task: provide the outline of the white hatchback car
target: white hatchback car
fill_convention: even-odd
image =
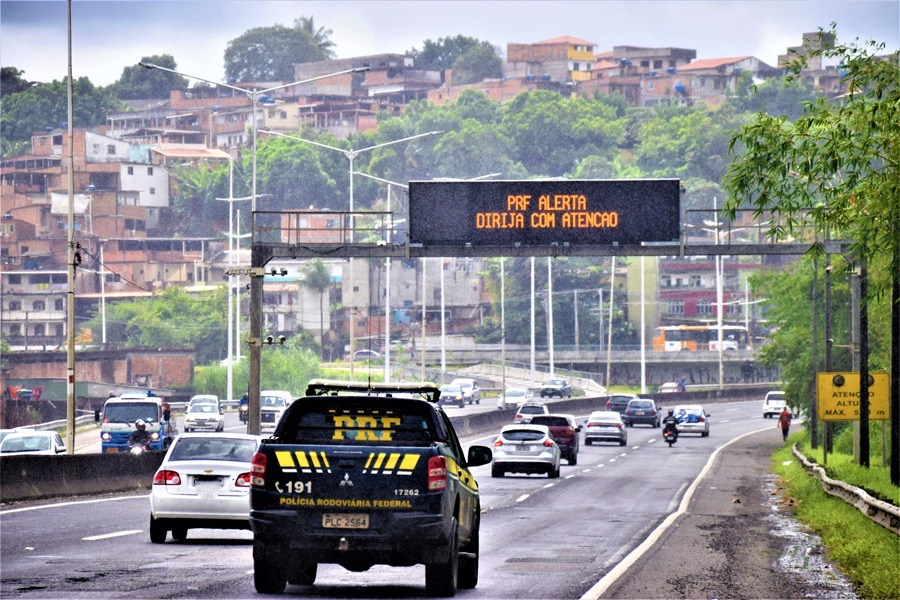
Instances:
[[[553,439],[547,425],[514,424],[504,426],[493,445],[492,477],[503,477],[507,472],[524,473],[546,473],[550,479],[560,477],[561,449]]]
[[[225,424],[225,418],[221,410],[216,404],[196,403],[188,407],[184,420],[184,428],[185,432],[199,431],[211,431],[220,432],[224,430]]]
[[[766,394],[763,404],[762,410],[763,414],[763,418],[777,417],[786,405],[786,396],[784,391],[771,391]]]
[[[152,543],[164,543],[170,530],[175,541],[184,541],[190,528],[234,529],[249,529],[249,498],[251,462],[262,437],[247,434],[231,433],[193,433],[180,435],[170,447],[154,477],[150,497],[150,538]]]
[[[504,394],[498,397],[497,408],[502,409],[513,407],[518,407],[533,401],[533,392],[527,388],[523,387],[507,387]]]
[[[608,441],[612,441],[616,442],[621,446],[627,445],[627,430],[620,414],[615,411],[596,411],[591,413],[584,428],[584,435],[585,445],[591,445],[595,442]]]

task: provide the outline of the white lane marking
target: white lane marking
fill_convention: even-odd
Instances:
[[[572,474],[567,476],[566,475],[565,479],[570,479],[575,477],[576,475],[577,474]]]
[[[591,469],[589,468],[587,469],[583,469],[582,473],[587,473],[591,471]]]
[[[695,491],[710,470],[720,451],[745,437],[768,430],[767,428],[748,432],[734,438],[715,449],[709,458],[706,464],[697,477],[690,485],[681,502],[677,511],[668,515],[660,525],[641,543],[582,596],[580,600],[597,600],[642,556],[656,543],[661,536],[681,515],[685,513]]]
[[[123,531],[86,537],[82,538],[83,541],[94,541],[136,534],[143,533],[143,530],[129,530],[127,531]]]
[[[529,494],[525,494],[516,499],[516,502],[521,502],[525,500],[529,497]]]
[[[0,511],[0,515],[4,515],[22,512],[45,509],[87,504],[125,500],[140,499],[146,499],[151,496],[148,494],[144,495],[112,498],[107,498],[66,502],[60,503],[31,506]]]
[[[612,463],[616,461],[616,458],[610,458],[608,462]]]
[[[554,485],[556,484],[550,483],[543,485],[544,490],[545,489],[555,486]]]
[[[653,443],[657,441],[656,438],[650,438],[652,439],[648,440],[648,443]]]
[[[634,451],[635,450],[636,450],[640,448],[640,446],[634,446],[632,447]]]
[[[627,456],[627,453],[623,453],[619,455],[619,457],[623,457]]]

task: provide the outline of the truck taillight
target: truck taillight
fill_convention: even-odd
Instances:
[[[169,470],[159,470],[154,476],[153,481],[153,485],[181,485],[181,480],[180,476],[177,472]]]
[[[266,455],[260,452],[256,452],[253,457],[251,463],[250,482],[253,487],[265,487]]]
[[[446,480],[447,476],[446,461],[443,456],[434,456],[429,459],[428,468],[427,487],[428,491],[439,491],[446,488]]]

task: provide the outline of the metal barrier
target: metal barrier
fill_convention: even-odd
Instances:
[[[826,493],[841,499],[857,508],[870,519],[897,535],[900,535],[900,508],[889,503],[873,498],[863,490],[841,481],[829,478],[821,465],[809,461],[799,450],[798,444],[793,444],[792,451],[794,455],[801,463],[806,471],[810,472],[821,481],[823,489]]]

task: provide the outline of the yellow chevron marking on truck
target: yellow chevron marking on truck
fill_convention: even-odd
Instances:
[[[276,451],[275,454],[277,461],[283,472],[288,473],[297,473],[290,451]]]
[[[420,457],[420,454],[405,454],[401,462],[398,470],[398,474],[403,475],[411,475],[417,464]]]

